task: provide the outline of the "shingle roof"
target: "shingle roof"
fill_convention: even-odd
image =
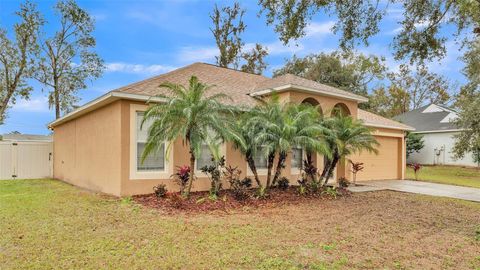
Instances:
[[[454,130],[458,129],[454,122],[440,122],[452,114],[456,114],[455,111],[447,107],[433,104],[438,110],[431,112],[423,112],[429,107],[433,105],[430,104],[394,117],[395,120],[399,121],[408,125],[414,127],[416,132],[435,131],[450,130]]]
[[[275,90],[274,88],[284,86],[289,89],[296,89],[306,91],[319,93],[325,95],[331,95],[347,99],[352,99],[360,102],[368,100],[358,95],[319,83],[289,74],[273,78],[248,73],[204,63],[195,63],[167,73],[138,82],[113,90],[99,98],[86,104],[61,118],[54,121],[49,124],[50,128],[72,119],[106,104],[111,100],[125,98],[129,98],[142,101],[147,100],[152,96],[161,94],[168,95],[168,89],[160,88],[159,85],[166,82],[187,85],[192,75],[197,76],[201,82],[213,86],[208,94],[211,95],[222,93],[226,94],[232,99],[223,101],[227,104],[238,106],[253,106],[257,104],[255,95],[263,95],[268,93],[259,93],[268,90]],[[368,124],[399,129],[409,129],[409,127],[388,119],[363,111],[359,110],[359,118],[363,120]],[[131,95],[127,97],[125,95]]]
[[[354,94],[350,92],[346,91],[333,87],[310,80],[295,75],[289,74],[285,74],[280,76],[258,83],[254,92],[253,93],[282,86],[287,85],[291,85],[308,88],[314,90],[350,97],[356,99],[362,99],[367,100],[365,97]]]
[[[197,76],[201,82],[213,86],[209,92],[210,95],[221,93],[228,94],[232,100],[225,100],[225,103],[233,105],[241,105],[252,106],[256,104],[255,99],[247,95],[256,88],[257,84],[267,80],[271,80],[270,78],[259,75],[248,73],[204,63],[195,63],[158,76],[119,88],[114,91],[145,95],[151,96],[161,94],[167,95],[169,92],[165,89],[159,88],[160,84],[166,82],[187,85],[188,81],[192,75]]]
[[[248,73],[204,63],[195,63],[152,78],[122,87],[113,91],[152,96],[160,94],[168,94],[168,90],[157,87],[162,83],[167,82],[186,85],[192,75],[198,76],[199,80],[208,85],[213,85],[210,94],[225,93],[231,97],[231,101],[226,100],[225,103],[230,103],[233,105],[241,105],[252,106],[256,104],[255,99],[248,95],[264,90],[287,85],[291,85],[309,88],[317,91],[367,101],[364,97],[342,90],[289,74],[284,75],[274,78],[269,78],[264,76]]]
[[[393,128],[405,130],[413,130],[414,128],[412,127],[398,122],[378,115],[361,109],[358,109],[358,113],[357,115],[358,119],[363,120],[363,122],[367,125],[375,126],[376,127],[380,127]]]

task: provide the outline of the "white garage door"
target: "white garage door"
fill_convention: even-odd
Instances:
[[[11,179],[24,179],[47,178],[52,176],[52,166],[53,158],[52,154],[53,146],[52,142],[0,142],[0,180]]]

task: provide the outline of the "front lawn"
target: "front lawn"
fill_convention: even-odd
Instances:
[[[204,214],[169,214],[137,205],[130,199],[120,199],[93,194],[54,180],[0,181],[0,264],[2,269],[48,268],[73,269],[297,269],[411,269],[480,269],[480,240],[476,240],[480,232],[480,204],[462,201],[386,191],[355,194],[335,200],[324,200],[317,203],[297,203],[270,208],[266,207],[237,210],[228,214],[224,212]]]
[[[469,168],[453,166],[422,166],[422,167],[418,174],[418,180],[446,184],[451,184],[456,185],[473,187],[480,188],[480,169],[473,168]],[[406,176],[407,179],[416,179],[412,168],[407,167]]]

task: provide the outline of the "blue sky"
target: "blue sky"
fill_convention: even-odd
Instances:
[[[94,35],[97,40],[97,52],[104,59],[107,68],[103,77],[88,84],[88,88],[80,91],[81,105],[115,88],[159,74],[197,61],[214,63],[217,50],[209,28],[211,24],[209,14],[216,2],[219,6],[230,5],[231,1],[180,0],[150,1],[109,1],[78,1],[79,5],[90,13],[96,20],[96,29]],[[266,75],[270,76],[274,69],[280,67],[285,60],[295,54],[302,56],[311,53],[334,51],[338,45],[338,37],[330,32],[336,18],[321,14],[316,15],[307,29],[307,36],[289,46],[284,46],[273,31],[271,26],[266,26],[264,17],[258,17],[257,1],[241,1],[241,6],[247,10],[245,21],[247,28],[243,36],[244,41],[247,45],[261,43],[269,48],[270,55],[266,58],[269,65]],[[5,124],[0,127],[0,134],[16,130],[23,133],[48,134],[47,124],[54,119],[54,112],[48,108],[47,95],[38,84],[32,82],[34,89],[29,100],[20,100],[10,109]],[[357,49],[364,53],[382,55],[386,57],[389,68],[394,69],[400,64],[392,59],[389,44],[400,26],[396,23],[402,15],[401,9],[391,5],[386,19],[382,21],[380,33],[371,39],[368,47],[363,46]],[[430,64],[431,70],[447,76],[452,82],[462,83],[464,79],[460,72],[463,65],[459,60],[458,46],[453,42],[447,42],[447,48],[449,52],[444,59]],[[0,26],[11,30],[11,26],[17,19],[13,14],[18,8],[20,1],[0,0]],[[48,22],[44,32],[49,33],[55,29],[57,20],[52,9],[56,1],[38,1],[40,9]],[[445,36],[450,34],[445,29]]]

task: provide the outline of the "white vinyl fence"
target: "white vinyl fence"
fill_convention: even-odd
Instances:
[[[24,142],[0,141],[0,180],[13,179],[28,179],[47,178],[52,177],[53,151],[53,142]]]

